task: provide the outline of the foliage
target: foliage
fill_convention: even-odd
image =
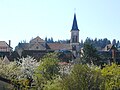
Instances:
[[[96,66],[93,64],[70,64],[70,67],[67,66],[63,67],[64,66],[59,66],[59,62],[58,57],[56,53],[49,53],[42,59],[38,62],[34,59],[28,56],[27,58],[22,58],[15,62],[11,62],[8,64],[6,64],[1,58],[0,61],[0,77],[3,77],[7,79],[10,79],[14,85],[14,88],[20,90],[18,89],[25,90],[34,90],[32,89],[39,90],[119,90],[120,88],[120,66],[114,63],[110,65],[104,65],[104,68],[101,69],[101,68],[96,65]],[[62,75],[62,73],[60,71],[60,69],[61,67],[65,68],[64,72],[68,74]],[[32,85],[34,86],[30,87],[32,83]]]
[[[101,69],[97,66],[92,65],[88,65],[76,64],[73,68],[70,74],[71,75],[65,76],[67,77],[62,78],[61,83],[62,90],[119,90],[120,88],[120,66],[115,64],[110,65],[112,66],[108,65],[104,65],[106,66],[102,69]]]
[[[0,76],[8,79],[13,79],[17,77],[18,73],[19,67],[16,66],[16,62],[11,62],[8,64],[7,65],[4,61],[3,63],[3,60],[0,60]]]
[[[59,75],[59,68],[57,55],[54,53],[50,53],[45,56],[44,57],[41,61],[41,62],[37,69],[36,70],[35,75],[35,79],[34,77],[37,87],[37,88],[41,89],[45,86],[43,85],[47,83],[47,81],[51,80],[58,75]]]
[[[53,43],[54,41],[52,37],[51,38],[47,38],[46,36],[45,41],[48,43]]]
[[[57,78],[56,78],[47,82],[47,83],[43,89],[44,90],[62,90],[61,84],[60,81],[61,83],[61,78],[59,77]]]
[[[17,61],[17,63],[20,67],[21,76],[20,74],[19,77],[20,78],[33,78],[34,71],[35,69],[38,65],[37,60],[32,58],[33,57],[27,56],[26,58],[22,58],[18,60],[20,61]]]
[[[34,70],[37,66],[37,61],[29,56],[28,57],[19,59],[18,61],[11,62],[8,64],[7,65],[4,61],[3,63],[3,60],[0,60],[0,76],[7,79],[11,80],[12,84],[16,87],[14,88],[19,88],[24,86],[24,88],[30,86],[31,83],[33,78]]]
[[[104,88],[106,90],[119,90],[120,88],[120,66],[113,63],[112,63],[111,67],[110,65],[106,65],[105,68],[102,69],[101,72],[104,79],[103,83],[102,84],[102,88],[101,86],[102,90]]]
[[[33,77],[35,70],[38,65],[38,64],[37,60],[29,56],[25,57],[27,58],[23,58],[19,59],[16,63],[17,63],[17,67],[18,65],[20,69],[19,73],[20,72],[18,76],[17,77],[17,81],[15,82],[19,84],[21,89],[22,89],[30,87],[33,81]]]
[[[11,80],[10,85],[9,84],[7,85],[11,87],[12,90],[11,84],[13,83],[14,85],[14,81],[17,77],[19,73],[19,67],[16,66],[16,62],[5,63],[2,58],[1,60],[0,58],[0,77],[5,79],[7,81]],[[7,89],[7,86],[6,87]],[[9,89],[10,89],[10,88],[9,87]]]
[[[92,45],[93,44],[88,43],[85,43],[83,49],[82,58],[81,59],[82,63],[95,64],[95,65],[99,64],[99,59],[100,59],[97,53],[96,47],[95,49]]]
[[[58,52],[58,56],[61,62],[67,62],[67,63],[71,61],[72,61],[72,52],[67,50],[62,50]]]
[[[84,43],[86,43],[86,42],[94,45],[94,48],[95,46],[98,50],[104,48],[106,45],[111,44],[111,41],[106,38],[100,39],[96,39],[98,38],[92,39],[87,37]],[[79,44],[83,46],[83,41]]]
[[[111,44],[111,41],[106,38],[100,39],[95,38],[93,41],[93,39],[87,38],[85,42],[91,43],[96,47],[100,48],[104,48],[107,44]]]
[[[62,86],[60,87],[63,87],[63,90],[89,90],[93,89],[94,90],[98,90],[99,88],[99,86],[101,82],[100,78],[101,78],[99,70],[97,71],[98,70],[93,70],[86,65],[76,64],[73,68],[71,74],[67,76],[64,78],[63,79],[62,83],[61,84]]]

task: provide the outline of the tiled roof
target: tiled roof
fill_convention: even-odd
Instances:
[[[47,43],[39,37],[37,37],[33,39],[29,42],[31,43],[19,43],[17,47],[16,46],[16,50],[22,49],[25,50],[72,50],[72,48],[70,44],[54,43]]]
[[[27,50],[46,50],[46,48],[43,44],[35,43],[31,44],[33,43],[19,43],[18,48],[18,49],[22,48],[20,49]]]
[[[29,48],[29,43],[19,43],[18,47],[26,50],[27,49]]]
[[[11,47],[4,41],[0,41],[0,52],[8,52],[12,51],[12,47]]]
[[[36,43],[36,42],[40,43],[44,43],[45,41],[38,36],[37,37],[31,40],[30,43]]]
[[[51,50],[71,50],[73,48],[69,45],[71,44],[67,44],[55,43],[48,43],[48,47],[49,46]]]
[[[0,41],[0,47],[9,47],[9,45],[4,41]]]
[[[37,43],[33,44],[33,45],[29,47],[29,50],[46,50],[46,47],[44,45]]]

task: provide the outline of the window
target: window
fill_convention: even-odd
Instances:
[[[78,42],[77,41],[77,36],[73,36],[72,41],[74,43]]]
[[[77,35],[75,39],[76,41],[77,43]]]
[[[36,48],[37,49],[39,49],[38,45]]]

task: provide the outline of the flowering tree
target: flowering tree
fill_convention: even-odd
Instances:
[[[33,78],[34,71],[35,69],[38,65],[38,64],[37,60],[29,56],[25,57],[27,58],[22,58],[18,60],[20,61],[17,61],[17,63],[20,67],[20,71],[21,73],[20,74],[22,75],[19,75],[19,78]]]
[[[39,61],[38,63],[37,60],[29,56],[25,57],[27,58],[22,58],[20,59],[16,62],[20,69],[20,71],[18,72],[20,72],[18,76],[17,77],[17,78],[19,82],[18,81],[19,84],[27,87],[31,86],[31,85],[33,81],[33,77],[35,70],[38,65]]]

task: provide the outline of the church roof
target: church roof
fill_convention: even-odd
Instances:
[[[30,43],[36,43],[36,42],[40,43],[44,43],[45,41],[38,36],[37,37],[31,40]]]
[[[71,50],[73,48],[69,45],[71,44],[67,44],[55,43],[48,43],[48,47],[49,46],[51,50]]]
[[[74,14],[73,24],[72,27],[71,31],[76,30],[78,31],[79,30],[78,27],[77,23],[76,14]]]
[[[36,43],[34,44],[29,46],[29,50],[46,50],[46,47],[42,44]]]

